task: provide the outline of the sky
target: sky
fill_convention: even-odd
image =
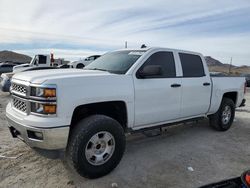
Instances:
[[[204,55],[211,56],[219,60],[224,63],[229,63],[232,56],[234,65],[250,65],[250,0],[189,0],[146,0],[108,0],[104,1],[98,0],[22,0],[0,0],[0,50],[11,50],[32,56],[36,54],[46,54],[53,52],[56,58],[60,57],[69,60],[74,60],[95,54],[102,54],[108,51],[123,48],[126,40],[129,48],[137,48],[144,44],[148,46],[155,46],[188,50],[200,52]]]

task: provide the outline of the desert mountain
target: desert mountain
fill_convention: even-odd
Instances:
[[[6,62],[21,63],[29,63],[31,61],[31,57],[27,56],[28,55],[20,54],[15,52],[4,50],[6,51],[0,51],[0,62]]]
[[[243,73],[250,73],[250,66],[245,66],[247,65],[241,66],[237,66],[228,64],[224,64],[218,60],[215,59],[210,56],[205,56],[205,59],[209,68],[209,71],[212,72],[222,72],[228,74],[230,70],[230,74],[239,75]]]
[[[222,65],[224,64],[219,61],[215,59],[210,56],[205,56],[205,59],[208,66],[224,66]]]

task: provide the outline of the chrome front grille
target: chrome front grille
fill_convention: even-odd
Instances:
[[[12,104],[15,109],[20,111],[24,113],[27,113],[27,103],[26,101],[16,97],[12,95]]]
[[[27,92],[27,90],[26,86],[21,85],[14,83],[12,83],[11,87],[11,91],[25,96]]]

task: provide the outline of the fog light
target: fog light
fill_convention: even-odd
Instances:
[[[40,132],[34,132],[34,135],[38,138],[42,140],[43,138],[43,134]]]
[[[27,130],[28,137],[32,139],[41,140],[43,140],[43,136],[42,132],[38,132],[29,130]]]

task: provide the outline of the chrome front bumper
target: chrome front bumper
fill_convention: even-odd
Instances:
[[[49,150],[54,150],[65,149],[67,145],[68,138],[69,132],[69,126],[58,127],[48,128],[40,128],[32,127],[20,124],[12,120],[7,116],[8,123],[9,125],[8,126],[13,137],[17,137],[23,141],[28,145],[33,148],[37,148]]]

